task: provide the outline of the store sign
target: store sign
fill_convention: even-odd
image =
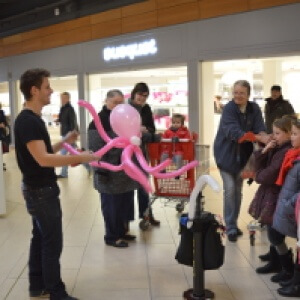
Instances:
[[[115,60],[128,59],[133,60],[137,57],[140,57],[153,55],[157,53],[158,49],[157,48],[156,41],[155,39],[151,39],[138,43],[128,44],[126,45],[122,45],[114,47],[108,47],[104,48],[103,53],[103,57],[105,61]]]

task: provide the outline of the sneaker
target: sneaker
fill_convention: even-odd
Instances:
[[[49,298],[50,296],[49,292],[45,290],[40,290],[36,291],[30,291],[29,294],[30,292],[30,297],[33,298]]]
[[[228,240],[231,242],[236,242],[237,240],[238,234],[236,233],[229,233],[227,236]]]

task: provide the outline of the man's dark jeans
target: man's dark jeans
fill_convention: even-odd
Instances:
[[[57,184],[40,188],[31,188],[23,183],[22,189],[24,198],[26,202],[27,209],[32,218],[33,227],[29,258],[29,290],[32,291],[46,290],[50,292],[50,300],[59,300],[66,296],[65,287],[61,279],[60,268],[60,257],[63,245],[62,222],[62,214],[59,196],[60,191]]]

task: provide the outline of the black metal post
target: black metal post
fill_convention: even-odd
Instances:
[[[213,292],[204,288],[205,284],[204,276],[203,255],[202,251],[203,245],[203,223],[202,214],[203,210],[202,199],[203,198],[202,193],[199,193],[196,203],[196,207],[195,216],[193,222],[193,227],[197,229],[194,230],[193,237],[194,250],[193,273],[193,289],[189,289],[183,293],[184,299],[191,300],[200,300],[213,299],[215,295]]]

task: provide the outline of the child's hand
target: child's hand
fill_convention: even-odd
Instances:
[[[262,153],[266,153],[267,152],[271,149],[275,148],[276,146],[276,141],[274,140],[270,140],[272,141],[268,142],[264,149],[263,148]]]

